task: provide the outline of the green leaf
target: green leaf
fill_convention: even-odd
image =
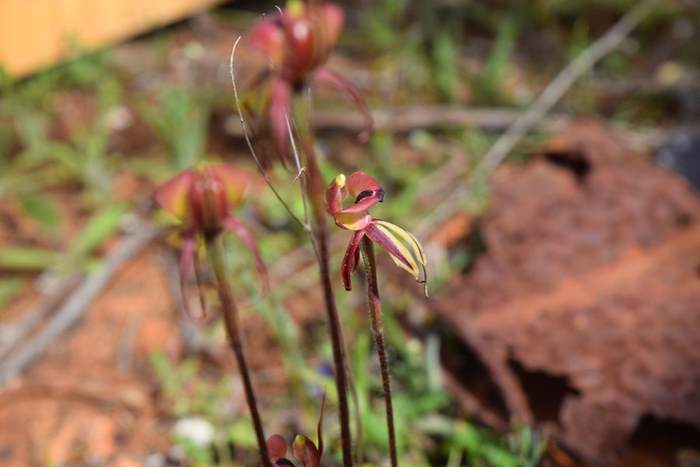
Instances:
[[[40,271],[56,263],[58,257],[58,253],[54,251],[46,249],[34,247],[5,247],[0,250],[0,269],[4,270],[21,271]]]
[[[5,305],[6,305],[16,298],[21,292],[24,280],[20,277],[7,277],[3,278],[0,278],[0,309],[3,309]]]
[[[54,229],[58,226],[60,219],[60,215],[54,204],[45,196],[39,193],[28,193],[20,197],[20,205],[23,212],[44,229]]]
[[[102,210],[95,214],[88,222],[70,248],[71,256],[77,259],[82,259],[103,244],[104,241],[118,229],[122,218],[126,212],[126,208],[121,205],[117,205]]]
[[[518,467],[518,460],[507,450],[494,445],[486,445],[482,446],[481,451],[482,456],[488,463],[490,465],[494,467]]]
[[[233,422],[228,431],[228,438],[234,445],[246,448],[252,448],[257,446],[255,435],[252,429],[250,418],[238,418]]]

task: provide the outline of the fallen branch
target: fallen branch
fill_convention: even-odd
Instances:
[[[455,106],[433,105],[420,105],[418,106],[377,109],[371,111],[375,129],[389,131],[397,133],[404,133],[419,129],[433,130],[440,129],[475,127],[483,130],[500,131],[513,124],[523,112],[506,108],[472,108]],[[354,133],[362,131],[366,125],[364,117],[356,112],[352,111],[321,110],[315,111],[312,117],[312,123],[315,129],[321,131],[334,131],[338,130]],[[230,116],[224,123],[224,128],[227,133],[236,137],[244,137],[237,116]],[[554,129],[561,128],[571,119],[567,116],[560,115],[551,117],[542,122],[545,127]]]
[[[77,283],[79,278],[75,276],[63,277],[48,291],[44,293],[38,304],[25,313],[20,320],[16,323],[4,325],[3,334],[3,338],[0,342],[0,360],[4,359],[13,349],[31,333],[34,329],[51,311],[55,309]]]
[[[459,207],[465,194],[469,193],[478,182],[488,177],[505,159],[512,150],[525,135],[543,121],[546,115],[571,87],[578,80],[603,58],[618,47],[635,27],[648,15],[654,0],[646,0],[638,3],[604,34],[574,59],[551,81],[526,112],[518,117],[488,151],[473,170],[473,174],[466,184],[458,185],[423,221],[418,230],[419,236],[424,235],[436,224],[445,220]]]
[[[101,264],[99,268],[80,285],[57,312],[41,332],[11,355],[0,368],[0,384],[3,384],[18,376],[58,338],[78,322],[87,310],[89,305],[98,295],[121,266],[139,252],[152,240],[158,235],[159,230],[149,224],[144,223],[135,227],[134,232],[125,236]]]

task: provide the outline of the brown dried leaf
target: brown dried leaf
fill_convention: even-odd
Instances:
[[[478,259],[472,271],[461,280],[437,307],[442,318],[448,321],[471,346],[475,339],[492,354],[500,355],[502,365],[515,362],[525,372],[540,372],[565,379],[570,386],[558,413],[562,438],[572,447],[585,455],[609,461],[616,459],[644,414],[700,426],[700,279],[697,274],[700,261],[700,200],[681,179],[653,165],[646,157],[626,151],[599,125],[584,122],[566,131],[546,148],[543,155],[525,166],[502,168],[495,176],[490,212],[480,225],[488,251]],[[500,387],[506,398],[516,390]],[[531,402],[542,394],[527,394]]]

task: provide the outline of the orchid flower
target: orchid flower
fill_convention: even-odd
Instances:
[[[427,282],[426,259],[422,246],[413,234],[394,224],[374,218],[367,210],[384,199],[385,192],[377,180],[363,172],[357,171],[346,177],[342,174],[335,177],[328,187],[326,193],[326,202],[328,211],[333,217],[337,226],[353,232],[341,265],[343,281],[346,290],[351,290],[351,275],[358,267],[362,239],[366,237],[386,251],[397,266],[406,271],[418,282],[424,284],[425,292],[427,297]],[[351,205],[343,208],[343,201],[349,194],[354,200]]]
[[[323,453],[322,420],[325,403],[325,393],[321,403],[321,408],[319,418],[317,425],[317,432],[318,446],[305,435],[297,434],[292,444],[292,455],[301,462],[301,466],[306,467],[320,467]],[[267,443],[268,450],[272,463],[276,466],[295,467],[295,464],[285,457],[287,452],[287,441],[280,435],[273,435],[268,438]]]
[[[362,97],[353,85],[344,78],[326,67],[325,63],[337,42],[343,27],[344,15],[340,7],[332,3],[307,5],[298,0],[290,0],[285,9],[267,17],[259,22],[250,33],[250,39],[253,46],[264,54],[269,59],[269,69],[260,78],[255,80],[255,87],[269,80],[269,114],[270,124],[276,148],[282,157],[286,156],[289,150],[287,119],[289,112],[292,94],[301,89],[312,80],[329,85],[346,94],[363,114],[366,120],[366,126],[359,137],[366,141],[372,130],[372,119]]]
[[[180,277],[184,305],[189,314],[188,302],[184,293],[190,273],[196,271],[197,243],[200,238],[207,243],[225,230],[234,233],[253,254],[259,274],[266,280],[266,270],[253,236],[246,226],[233,216],[231,210],[239,206],[243,201],[254,179],[251,173],[223,164],[209,164],[186,170],[167,181],[156,190],[155,198],[160,207],[174,216],[180,223],[180,233],[182,240],[180,263]]]

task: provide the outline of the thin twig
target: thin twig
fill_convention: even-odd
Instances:
[[[500,131],[505,129],[518,119],[523,112],[508,108],[474,108],[450,105],[417,105],[405,107],[390,107],[373,109],[370,113],[375,122],[374,129],[396,133],[406,133],[417,129],[426,130],[435,130],[455,128],[473,127],[488,131]],[[318,131],[341,131],[351,133],[356,133],[366,127],[365,119],[355,111],[337,110],[315,110],[311,120],[313,128]],[[565,126],[571,117],[564,115],[556,115],[544,120],[541,124],[547,128],[557,129]],[[228,134],[238,137],[244,136],[235,118],[231,116],[224,124],[225,130]]]
[[[394,133],[405,133],[417,130],[431,130],[460,129],[467,127],[477,128],[483,131],[492,132],[505,131],[524,115],[523,111],[506,108],[483,108],[461,107],[450,105],[417,105],[405,107],[380,108],[370,111],[376,122],[375,129],[388,131]],[[355,112],[342,110],[314,111],[312,122],[314,129],[320,131],[342,131],[355,134],[365,126],[364,119]],[[611,125],[629,145],[646,148],[656,148],[663,142],[666,131],[650,127],[637,127],[633,129],[623,124],[613,122]],[[536,123],[537,129],[550,133],[555,133],[563,129],[575,119],[575,115],[555,114],[544,117]],[[224,130],[229,134],[236,137],[244,137],[237,117],[230,116],[224,124]]]
[[[240,102],[235,76],[235,53],[242,36],[238,36],[232,48],[230,59],[229,67],[236,108],[239,115],[240,124],[247,145],[250,152],[261,175],[270,189],[278,200],[287,211],[292,218],[301,225],[304,230],[309,231],[310,229],[309,225],[301,220],[292,210],[281,195],[276,189],[263,167],[252,142],[248,128]]]
[[[60,279],[58,283],[53,286],[50,291],[46,292],[38,304],[31,309],[25,312],[21,320],[17,324],[5,325],[8,329],[7,334],[0,342],[0,360],[5,358],[23,340],[24,340],[45,317],[58,306],[68,293],[79,281],[79,277],[72,275]]]
[[[89,276],[77,289],[38,335],[28,342],[7,359],[0,369],[0,385],[18,376],[58,338],[78,322],[87,310],[89,305],[96,297],[122,265],[138,253],[152,240],[158,235],[159,230],[150,224],[144,223],[137,226],[135,232],[125,236],[103,262],[96,272]]]
[[[425,234],[432,226],[445,220],[460,205],[465,194],[469,192],[478,181],[487,177],[491,174],[525,135],[537,125],[579,78],[586,74],[594,65],[620,45],[629,34],[648,14],[655,0],[645,0],[640,2],[630,10],[613,26],[565,67],[546,87],[526,112],[516,119],[504,134],[495,142],[473,170],[473,174],[466,184],[458,186],[450,194],[421,224],[418,234]]]

